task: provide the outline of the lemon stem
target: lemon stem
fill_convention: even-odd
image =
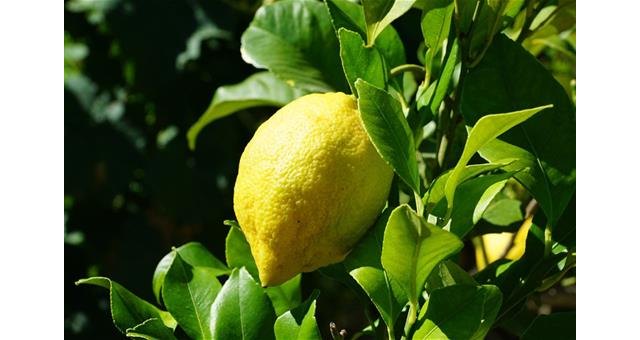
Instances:
[[[405,324],[404,330],[405,334],[405,338],[409,339],[408,338],[409,333],[411,329],[417,318],[417,311],[418,307],[416,302],[411,301],[410,304],[407,317]]]
[[[416,211],[418,215],[418,216],[423,217],[424,213],[424,206],[422,200],[422,199],[418,193],[416,192],[414,192],[414,196],[416,207]]]

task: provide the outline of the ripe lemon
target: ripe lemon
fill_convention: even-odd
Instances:
[[[393,173],[391,167],[379,156],[364,129],[355,99],[343,93],[327,93],[302,96],[283,107],[259,127],[242,154],[234,190],[234,208],[237,219],[249,243],[263,287],[281,284],[301,272],[307,272],[334,263],[340,262],[373,223],[385,204],[389,191]]]

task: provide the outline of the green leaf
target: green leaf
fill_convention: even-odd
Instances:
[[[176,253],[173,262],[166,275],[162,290],[162,298],[168,310],[175,318],[180,326],[191,338],[200,339],[211,339],[210,320],[211,306],[222,286],[217,279],[217,273],[212,267],[192,266],[183,259],[180,251],[175,250]]]
[[[468,234],[476,223],[480,220],[483,214],[495,196],[502,190],[508,179],[512,177],[514,173],[502,173],[504,174],[487,175],[472,179],[459,185],[456,190],[451,217],[450,231],[459,237],[462,238]]]
[[[378,152],[385,161],[391,165],[402,180],[418,194],[420,191],[420,185],[415,146],[413,142],[413,137],[399,102],[384,90],[375,87],[360,79],[355,82],[359,95],[358,106],[365,129]]]
[[[435,57],[440,50],[445,40],[448,38],[451,26],[451,21],[454,9],[454,4],[453,0],[434,0],[426,2],[424,7],[421,22],[421,29],[423,34],[425,45],[428,48],[425,59],[425,67],[431,72],[433,65],[433,61]]]
[[[460,57],[458,40],[454,40],[449,51],[445,57],[445,63],[442,69],[440,76],[432,82],[425,89],[426,83],[423,81],[418,90],[416,104],[417,112],[420,116],[415,119],[411,120],[411,126],[417,141],[422,139],[421,133],[425,124],[439,113],[439,109],[449,90],[456,64],[458,64]]]
[[[433,0],[425,3],[421,20],[421,28],[423,35],[425,44],[427,48],[432,49],[439,50],[449,34],[454,6],[453,0]]]
[[[466,165],[473,155],[481,148],[508,130],[530,118],[537,113],[552,106],[549,105],[533,108],[509,113],[495,114],[487,115],[478,120],[469,132],[467,140],[462,154],[456,165],[453,169],[446,182],[444,190],[449,212],[451,210],[454,200],[455,190],[460,181],[461,174]]]
[[[366,27],[363,7],[356,3],[346,0],[324,0],[329,10],[336,33],[336,35],[341,27],[360,34],[362,40],[366,39]],[[396,66],[406,63],[406,59],[404,46],[396,30],[391,26],[387,26],[378,37],[374,45],[382,55],[388,70]]]
[[[471,285],[455,285],[438,289],[433,291],[429,297],[428,302],[421,310],[418,321],[414,327],[415,331],[413,338],[418,339],[484,339],[494,321],[502,303],[502,294],[496,286],[490,285],[477,286]]]
[[[315,317],[316,304],[316,300],[319,294],[319,290],[314,290],[310,297],[302,304],[296,308],[289,311],[279,317],[274,324],[274,330],[276,339],[280,339],[289,340],[287,339],[311,340],[315,339],[320,340],[322,339]]]
[[[514,177],[529,190],[539,203],[552,226],[554,226],[575,191],[575,149],[576,141],[575,108],[562,87],[544,67],[536,59],[520,46],[502,35],[496,37],[481,63],[470,71],[465,80],[461,100],[461,111],[468,125],[481,120],[484,115],[497,112],[506,112],[552,103],[554,108],[543,111],[517,128],[507,132],[498,140],[488,144],[480,150],[480,156],[492,162],[505,158],[515,158],[520,160],[514,167],[530,167],[529,171],[520,172]]]
[[[447,260],[442,262],[432,271],[427,280],[427,293],[431,294],[432,291],[441,288],[456,285],[478,285],[471,275],[454,262],[450,260]]]
[[[176,327],[177,323],[169,313],[161,310],[144,300],[138,297],[116,282],[104,277],[93,277],[76,281],[76,285],[85,284],[89,284],[99,286],[108,289],[110,293],[110,306],[113,322],[117,329],[125,335],[127,330],[132,328],[150,319],[154,318],[162,320],[163,324],[172,330]]]
[[[400,17],[412,7],[415,1],[416,0],[362,0],[362,5],[364,9],[364,16],[366,24],[367,41],[367,45],[372,46],[380,33],[396,19]]]
[[[486,1],[481,1],[478,12],[475,19],[472,33],[469,44],[469,56],[472,60],[476,58],[482,57],[483,51],[486,47],[493,39],[495,34],[499,32],[502,28],[502,22],[508,18],[503,18],[503,14],[509,2],[513,2],[513,0],[509,1]],[[517,0],[519,3],[521,0]]]
[[[480,2],[479,0],[459,0],[458,3],[457,13],[455,17],[459,33],[460,32],[465,33],[466,36],[469,33],[475,12],[477,7]]]
[[[167,328],[161,320],[157,318],[151,318],[136,326],[132,328],[126,329],[126,336],[130,338],[138,339],[153,340],[168,340],[177,339],[170,328]]]
[[[405,204],[394,209],[390,216],[384,234],[381,262],[383,267],[390,277],[401,285],[410,301],[416,303],[419,296],[425,285],[425,281],[431,272],[439,263],[462,249],[463,243],[453,234],[430,224],[420,217]]]
[[[216,89],[214,96],[206,111],[190,129],[187,134],[189,146],[192,150],[195,149],[198,135],[203,128],[214,121],[236,112],[252,107],[267,106],[281,107],[287,104],[293,100],[307,93],[306,91],[292,87],[269,72],[260,72],[250,76],[246,79],[238,84],[222,86]]]
[[[561,312],[548,315],[539,315],[527,329],[523,335],[521,340],[534,340],[538,339],[555,340],[576,339],[576,311],[572,312]]]
[[[225,253],[227,264],[230,268],[239,268],[244,267],[251,275],[255,280],[259,281],[259,277],[258,270],[249,245],[239,225],[236,221],[227,220],[224,223],[230,227],[226,240]]]
[[[379,88],[385,88],[387,80],[387,71],[381,55],[375,47],[366,47],[359,34],[341,27],[338,31],[340,46],[340,54],[345,75],[351,88],[353,94],[358,94],[354,84],[357,79],[362,79]]]
[[[280,285],[266,288],[264,289],[271,300],[277,315],[281,315],[287,311],[299,305],[301,301],[301,289],[300,291],[301,273]]]
[[[482,218],[493,225],[505,227],[509,226],[514,223],[522,221],[524,217],[521,208],[522,202],[518,200],[510,198],[505,198],[494,201],[490,204],[485,211]]]
[[[329,14],[322,3],[310,0],[283,0],[269,5],[263,6],[257,11],[250,25],[241,37],[241,52],[244,60],[258,68],[266,68],[288,84],[298,88],[313,92],[345,91],[349,88],[342,73],[338,50],[338,42],[333,30]]]
[[[217,276],[230,274],[230,269],[207,250],[203,245],[198,242],[190,242],[176,249],[184,261],[193,266],[205,267],[210,268],[214,271]]]
[[[423,198],[423,203],[429,211],[439,202],[445,197],[444,188],[451,172],[450,169],[437,178],[430,186],[428,191]],[[477,164],[465,166],[464,168],[460,173],[459,184],[477,176],[503,167],[510,163],[488,163],[486,164]]]
[[[171,266],[175,257],[176,251],[172,251],[164,256],[158,264],[154,272],[152,280],[152,287],[154,295],[158,304],[161,304],[161,291],[165,278],[167,272]]]
[[[184,261],[193,266],[198,266],[211,268],[217,276],[229,274],[230,270],[223,263],[214,256],[201,244],[197,242],[190,242],[176,249],[181,255]],[[174,260],[177,251],[172,251],[164,256],[158,264],[154,272],[152,282],[152,286],[154,294],[158,303],[161,303],[161,291],[166,275]]]
[[[270,300],[261,287],[244,268],[233,270],[229,278],[224,284],[211,308],[211,328],[214,339],[274,339],[273,326],[276,316]]]
[[[239,268],[244,267],[256,281],[260,282],[258,271],[248,243],[239,225],[236,221],[228,220],[223,223],[231,227],[226,239],[226,245],[225,249],[227,262],[230,268]],[[272,302],[277,314],[280,315],[285,312],[298,305],[301,300],[301,294],[300,287],[301,275],[298,275],[293,278],[280,285],[264,288]]]
[[[393,330],[394,324],[404,306],[408,301],[406,295],[403,290],[396,281],[391,279],[384,270],[381,261],[383,241],[385,229],[390,215],[390,209],[385,209],[374,225],[352,250],[344,261],[344,265],[351,275],[365,291],[378,310],[383,320],[387,326]]]
[[[432,98],[429,103],[429,108],[433,114],[437,113],[440,106],[447,94],[456,65],[459,61],[460,57],[459,52],[459,45],[457,40],[454,40],[452,44],[451,49],[448,54],[442,71],[440,76],[436,82],[436,87]]]

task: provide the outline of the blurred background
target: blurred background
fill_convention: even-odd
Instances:
[[[189,151],[185,132],[205,110],[218,86],[241,81],[257,70],[240,59],[240,37],[262,1],[182,0],[135,1],[131,0],[65,0],[65,54],[64,77],[65,115],[65,334],[70,339],[104,339],[123,338],[110,321],[107,291],[93,287],[76,287],[73,282],[84,277],[99,275],[114,279],[142,298],[152,302],[151,280],[156,264],[172,247],[191,241],[199,241],[219,258],[224,260],[224,241],[229,228],[221,223],[226,219],[233,219],[232,194],[240,154],[258,124],[274,112],[274,108],[248,110],[220,120],[206,127],[200,135],[196,152]],[[367,322],[361,310],[354,314],[355,296],[337,283],[319,274],[310,274],[303,277],[303,294],[320,287],[323,293],[318,306],[320,326],[334,320],[339,326],[350,330],[362,328]],[[409,59],[417,63],[415,50],[421,39],[419,32],[413,32],[406,41]],[[420,13],[416,11],[394,25],[400,30],[403,25],[418,27]]]
[[[64,324],[66,337],[70,339],[104,339],[123,338],[110,321],[107,290],[91,287],[75,287],[73,281],[90,276],[108,276],[148,301],[153,301],[151,280],[156,264],[171,248],[192,241],[199,241],[220,259],[224,259],[224,240],[229,228],[221,223],[226,219],[233,219],[232,194],[240,154],[257,126],[274,112],[274,108],[250,109],[222,119],[206,127],[199,136],[197,151],[189,151],[185,135],[188,129],[206,109],[217,87],[241,81],[256,71],[240,58],[240,36],[263,1],[247,0],[167,0],[145,1],[123,0],[65,0],[64,49],[65,147],[64,209],[65,213],[65,286]],[[314,287],[322,290],[318,305],[318,323],[326,337],[330,320],[352,333],[366,326],[367,320],[356,295],[335,281],[317,273],[303,275],[303,299]],[[408,63],[418,63],[417,54],[422,38],[419,30],[420,12],[414,9],[393,24],[404,40]],[[575,84],[575,53],[573,63],[561,63],[554,72],[558,78],[567,73],[566,88]],[[539,57],[557,63],[557,59],[545,54]]]

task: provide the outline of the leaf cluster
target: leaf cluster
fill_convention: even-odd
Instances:
[[[253,106],[281,106],[306,93],[342,91],[355,96],[364,127],[380,156],[393,168],[396,175],[388,204],[377,221],[344,261],[332,268],[349,287],[359,286],[378,312],[380,318],[360,333],[378,337],[432,339],[483,339],[493,327],[502,327],[525,338],[535,338],[551,330],[570,335],[575,312],[535,318],[519,329],[510,328],[521,315],[528,298],[557,284],[575,267],[575,102],[555,73],[535,59],[541,52],[532,39],[557,38],[558,30],[575,33],[575,3],[526,0],[364,0],[359,4],[345,0],[283,0],[260,7],[241,39],[242,59],[262,70],[238,84],[218,88],[208,109],[187,135],[193,149],[204,126],[224,116]],[[262,288],[251,253],[239,226],[232,222],[226,245],[226,264],[216,259],[199,244],[191,243],[175,249],[160,262],[153,279],[153,292],[165,311],[139,299],[118,284],[102,277],[79,281],[109,288],[111,295],[111,310],[116,327],[129,337],[170,338],[177,324],[192,339],[320,338],[314,315],[317,291],[301,303],[300,276],[278,287]],[[421,64],[407,64],[403,41],[391,24],[410,10],[421,12],[420,29],[423,35],[419,58]],[[472,245],[476,266],[462,264],[466,244]],[[502,246],[488,241],[497,231],[509,239]],[[573,7],[574,25],[566,26]]]

